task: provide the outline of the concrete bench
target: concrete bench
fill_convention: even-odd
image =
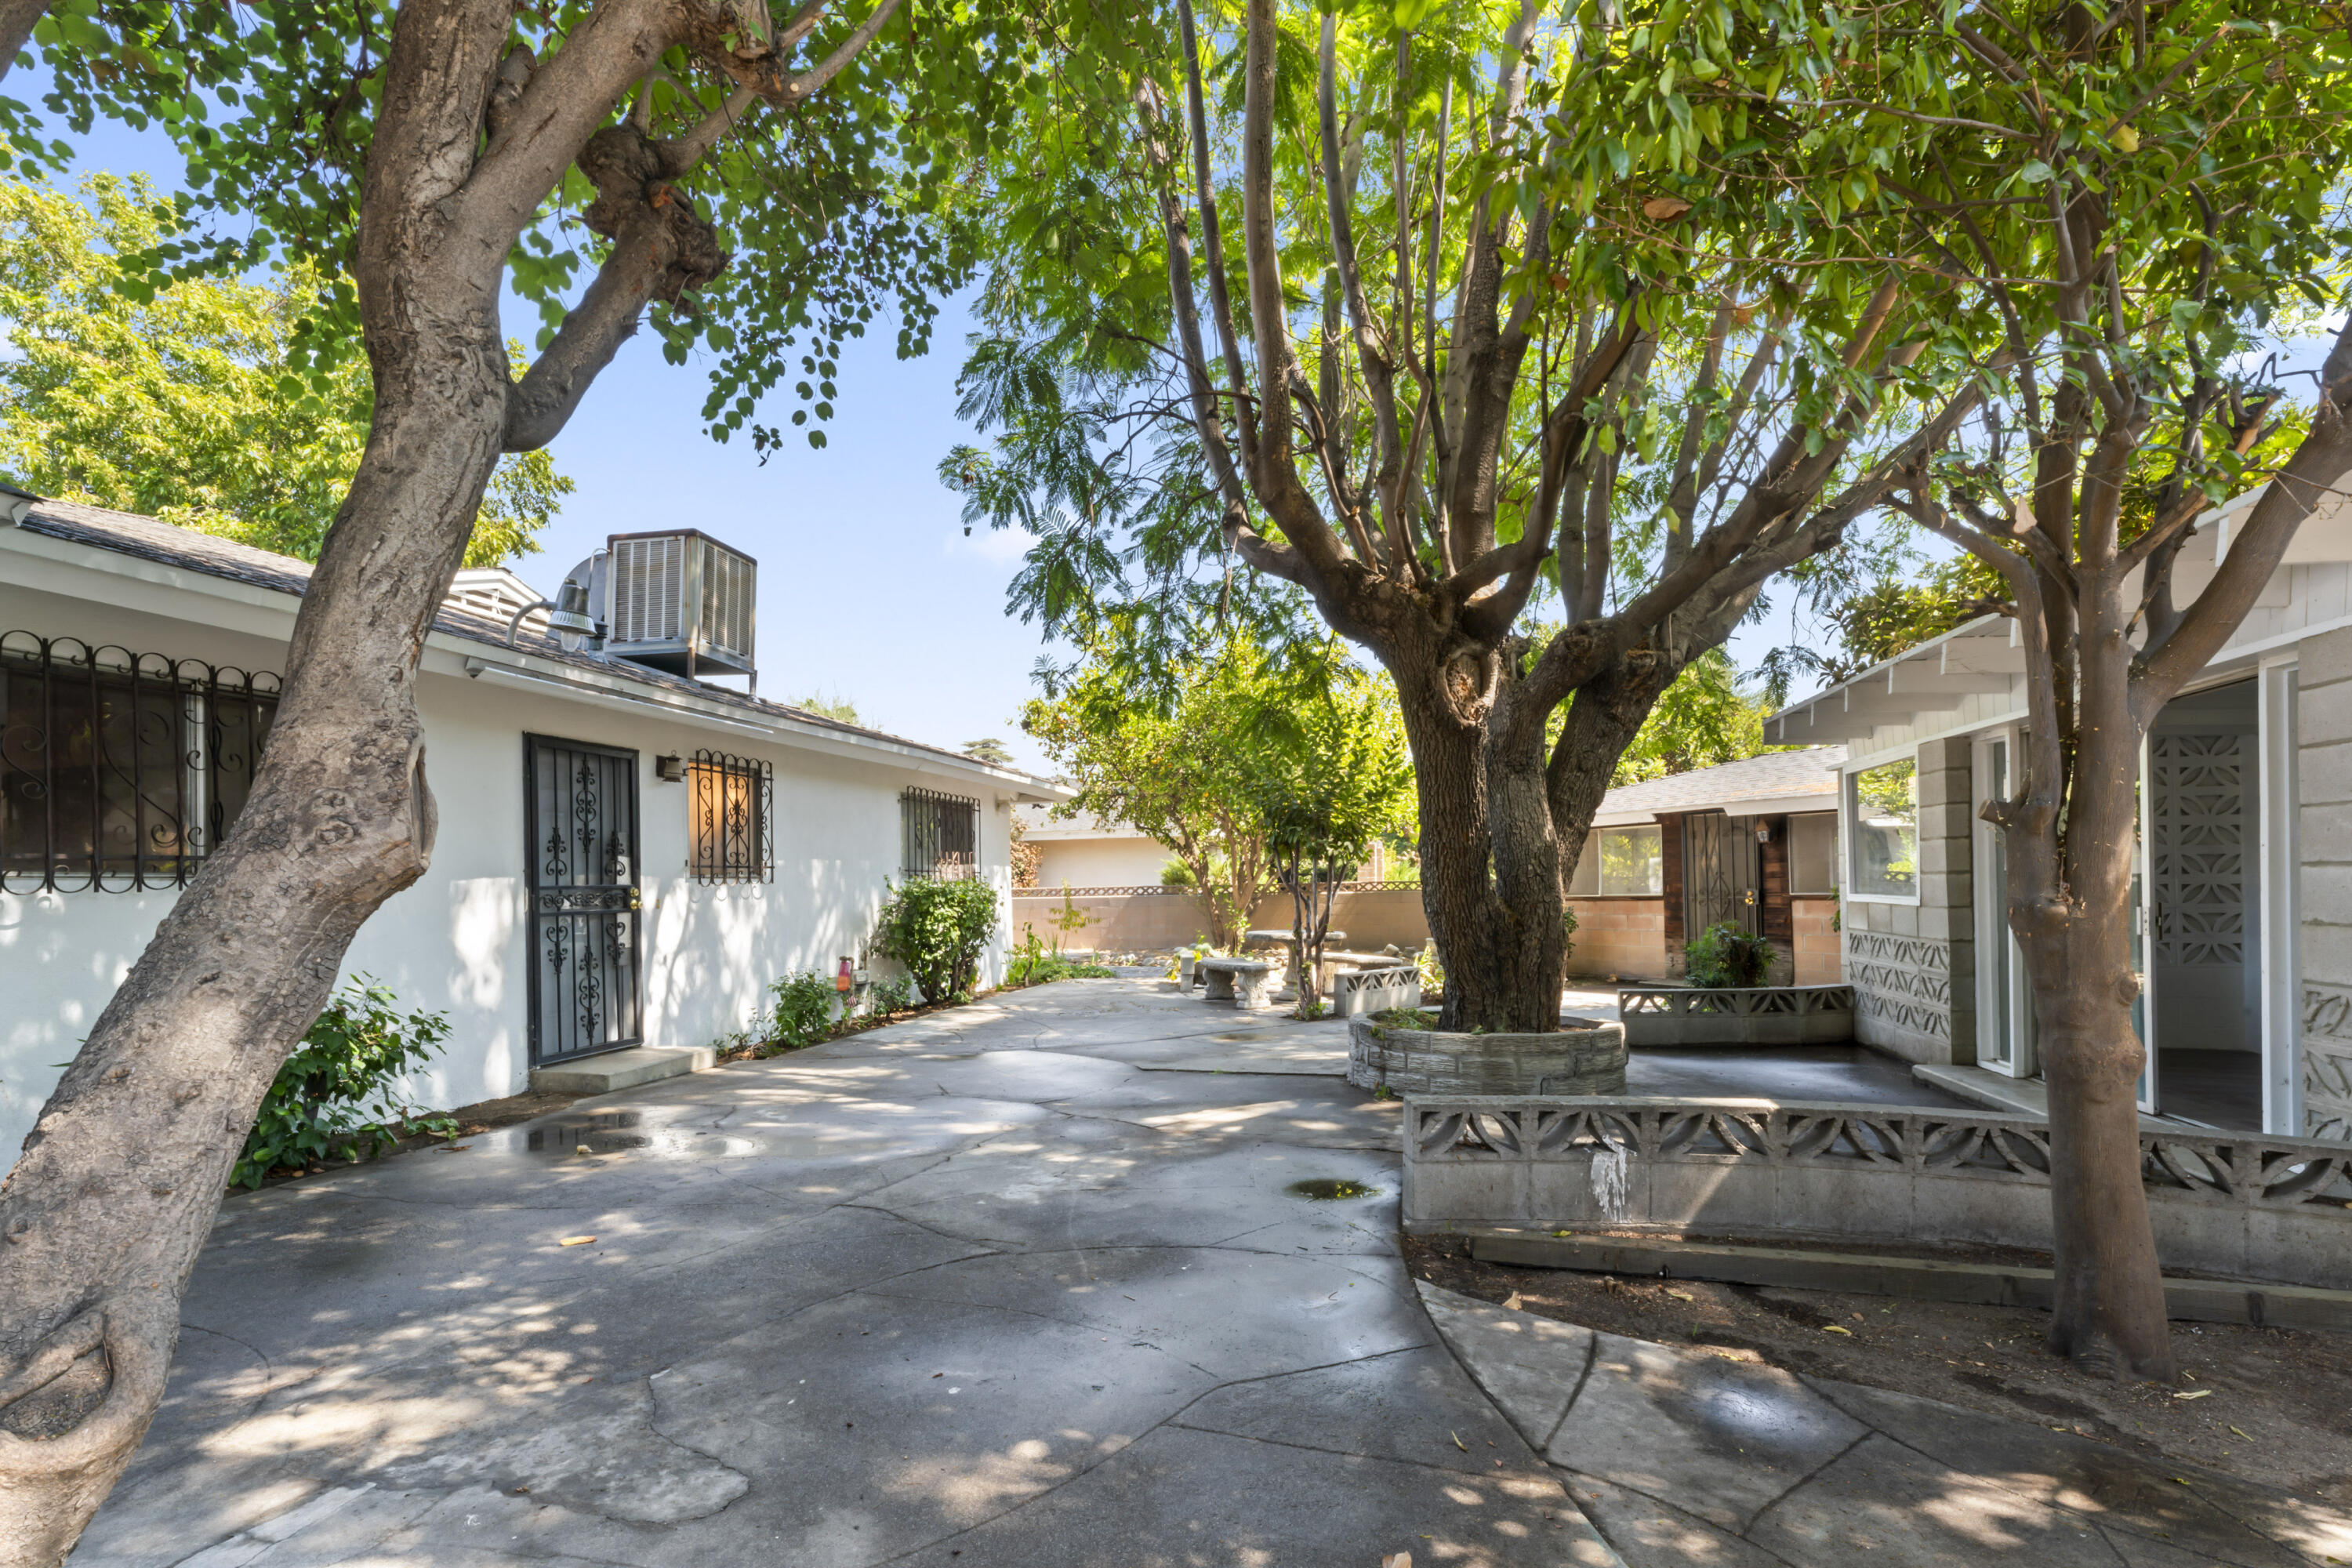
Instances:
[[[1421,1004],[1421,989],[1417,967],[1408,964],[1396,964],[1392,959],[1384,967],[1363,967],[1333,975],[1329,988],[1333,1012],[1339,1016],[1372,1014],[1400,1007],[1417,1008]]]
[[[1261,961],[1232,958],[1213,958],[1202,961],[1197,969],[1205,978],[1207,1001],[1230,1000],[1244,1007],[1259,1007],[1269,1004],[1275,965]]]

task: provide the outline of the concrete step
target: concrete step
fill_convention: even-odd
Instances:
[[[1487,1262],[1649,1278],[1673,1278],[2048,1310],[2053,1290],[2051,1269],[1866,1253],[1816,1251],[1669,1239],[1543,1234],[1493,1227],[1468,1232],[1472,1257]],[[2177,1320],[2339,1331],[2352,1330],[2352,1293],[2298,1286],[2165,1277],[2167,1316]]]
[[[529,1084],[532,1089],[594,1095],[622,1090],[716,1067],[716,1052],[709,1047],[636,1047],[531,1070]]]
[[[2048,1120],[2047,1088],[2042,1079],[2020,1079],[1979,1067],[1939,1064],[1914,1064],[1912,1076],[1969,1102],[2001,1113]],[[2143,1131],[2176,1132],[2212,1131],[2182,1120],[2143,1114],[2140,1119]]]

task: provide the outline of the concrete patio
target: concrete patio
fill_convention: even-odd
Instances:
[[[1419,1565],[1812,1563],[1870,1561],[1961,1564],[2013,1549],[2055,1563],[2352,1562],[2352,1531],[2328,1511],[2099,1448],[2098,1468],[2039,1429],[1896,1396],[1732,1380],[1704,1357],[1420,1292],[1397,1251],[1395,1108],[1347,1088],[1340,1026],[1233,1013],[1139,979],[1058,984],[777,1058],[649,1085],[472,1142],[229,1199],[197,1272],[169,1396],[142,1450],[72,1560],[79,1568],[328,1568],[328,1564],[995,1565],[1369,1565],[1403,1551]],[[1380,1191],[1327,1202],[1289,1189],[1334,1180]]]

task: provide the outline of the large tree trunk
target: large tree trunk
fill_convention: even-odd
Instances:
[[[289,682],[254,788],[235,829],[169,913],[44,1108],[0,1196],[0,1566],[27,1568],[61,1563],[152,1419],[176,1337],[179,1300],[225,1189],[230,1165],[284,1057],[324,1005],[352,937],[371,913],[425,868],[435,826],[413,687],[425,634],[460,560],[503,438],[508,374],[495,311],[499,261],[453,252],[417,188],[450,175],[446,161],[383,189],[373,166],[357,280],[378,395],[369,444],[301,606],[289,657]],[[394,83],[460,129],[477,123],[506,16],[484,6],[438,12],[435,27],[408,27]],[[379,135],[374,157],[405,158]]]
[[[1391,664],[1415,769],[1424,911],[1446,971],[1440,1028],[1532,1034],[1557,1029],[1563,964],[1560,887],[1557,858],[1530,866],[1525,856],[1550,843],[1539,752],[1504,778],[1501,806],[1508,820],[1499,835],[1496,829],[1483,676],[1491,681],[1493,659],[1444,666],[1407,654]]]
[[[2131,954],[2132,885],[2138,836],[2141,729],[2133,713],[2125,609],[2115,573],[2095,566],[2085,571],[2080,612],[2084,651],[2080,675],[2077,741],[2062,853],[2054,818],[2038,834],[2012,831],[2011,860],[2026,874],[2012,884],[2011,923],[2019,932],[2034,999],[2049,1108],[2053,1178],[2053,1311],[2048,1343],[2087,1373],[2116,1377],[2169,1379],[2175,1374],[2161,1279],[2141,1177],[2137,1086],[2146,1056],[2131,1016],[2139,990]]]

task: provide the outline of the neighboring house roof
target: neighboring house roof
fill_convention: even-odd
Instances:
[[[583,697],[602,689],[636,689],[659,701],[668,717],[691,723],[699,716],[759,730],[782,742],[810,733],[830,737],[854,749],[912,754],[929,766],[986,778],[1033,801],[1067,799],[1067,787],[954,752],[645,667],[625,659],[567,651],[554,637],[526,624],[509,649],[506,619],[467,606],[454,592],[436,615],[433,633],[485,651],[466,657],[467,675],[492,673],[540,687],[562,686]],[[36,498],[0,485],[0,516],[29,533],[212,578],[299,597],[306,590],[312,567],[304,561],[148,518],[75,502]]]
[[[1847,759],[1844,747],[1830,746],[1768,753],[1738,762],[1612,788],[1604,797],[1593,821],[1598,827],[1646,822],[1660,816],[1718,809],[1732,816],[1835,810],[1838,788],[1837,768]]]

